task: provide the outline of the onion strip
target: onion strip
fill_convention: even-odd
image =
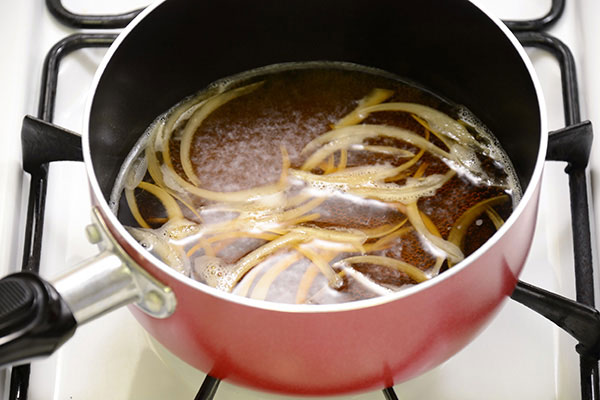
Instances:
[[[395,147],[391,146],[369,145],[355,145],[349,148],[352,150],[361,151],[361,150],[370,152],[402,157],[412,157],[416,154],[408,150]]]
[[[134,190],[130,189],[124,189],[126,200],[132,215],[140,227],[148,229],[151,229],[150,225],[146,221],[141,214],[135,198]]]
[[[313,182],[319,182],[337,184],[348,186],[359,186],[363,185],[372,186],[373,181],[379,181],[383,180],[389,182],[398,179],[400,173],[408,169],[418,162],[426,150],[422,149],[408,161],[396,167],[381,165],[351,167],[344,170],[326,175],[318,175],[302,170],[289,169],[291,175],[304,181]],[[429,131],[424,139],[429,140]]]
[[[433,247],[439,251],[452,262],[458,262],[465,258],[459,246],[449,240],[448,241],[436,236],[429,231],[425,225],[422,218],[416,202],[414,202],[407,205],[406,209],[408,218],[411,224],[418,233]]]
[[[348,189],[348,193],[385,202],[396,202],[405,203],[415,201],[421,197],[433,195],[441,187],[451,179],[457,172],[450,170],[444,175],[435,174],[422,178],[416,179],[401,186],[392,183],[386,184],[379,184],[372,187],[358,187]]]
[[[332,242],[349,244],[357,250],[364,252],[363,244],[367,239],[366,234],[359,230],[335,230],[312,227],[299,226],[292,229],[291,232],[303,235],[305,239],[319,239]]]
[[[366,239],[374,239],[382,237],[390,234],[401,228],[407,221],[407,219],[403,219],[400,223],[394,225],[392,224],[383,225],[376,228],[366,230],[362,230],[368,238]]]
[[[200,96],[197,96],[185,102],[173,110],[165,122],[160,140],[155,140],[155,146],[161,149],[163,163],[168,166],[171,170],[175,171],[171,158],[170,151],[170,142],[172,134],[176,124],[181,116],[186,113],[203,106],[208,101],[205,97],[209,94],[205,94]]]
[[[362,110],[368,107],[376,105],[385,101],[391,97],[395,93],[391,90],[378,88],[374,88],[367,96],[360,100],[356,108],[337,122],[333,127],[333,129],[338,129],[346,126],[355,125],[362,121]]]
[[[284,271],[290,267],[302,257],[297,253],[292,253],[280,260],[272,267],[263,274],[253,289],[250,297],[256,299],[263,300],[266,298],[269,289],[274,280]]]
[[[325,197],[316,197],[311,200],[295,208],[286,211],[282,213],[278,220],[282,221],[286,221],[294,219],[299,217],[313,210],[322,204],[326,199]]]
[[[158,186],[143,181],[137,186],[141,189],[150,193],[160,200],[160,201],[166,209],[169,220],[178,219],[184,219],[181,209],[173,197],[163,189]]]
[[[324,170],[324,174],[326,175],[331,173],[335,171],[335,159],[333,154],[331,154],[328,159]]]
[[[171,196],[181,203],[182,204],[188,209],[189,209],[202,223],[203,219],[196,209],[190,204],[182,198],[179,194],[175,193],[170,189],[166,188],[161,188],[163,189]]]
[[[234,288],[234,293],[238,295],[243,297],[247,297],[248,292],[254,281],[260,272],[260,269],[253,269],[245,275],[243,280]]]
[[[376,241],[372,243],[368,243],[364,245],[365,252],[371,252],[383,250],[387,248],[386,246],[391,243],[395,240],[403,236],[409,232],[413,230],[413,227],[405,227],[391,233],[387,235],[382,237]]]
[[[289,171],[291,176],[306,182],[318,182],[331,184],[335,184],[343,186],[356,186],[365,185],[375,181],[381,181],[389,177],[397,175],[399,168],[386,165],[375,165],[373,166],[362,166],[346,168],[345,170],[324,175],[313,174],[307,171],[291,169]]]
[[[153,180],[157,185],[166,189],[166,185],[164,181],[162,172],[159,161],[156,154],[156,150],[154,145],[153,140],[149,140],[147,146],[145,150],[145,157],[147,160],[147,168],[148,172]],[[161,135],[164,128],[164,124],[158,124],[153,133],[153,135]]]
[[[239,238],[253,238],[265,240],[270,241],[277,239],[279,235],[271,233],[263,232],[243,232],[239,231],[237,232],[228,232],[216,235],[210,237],[205,239],[207,243],[212,243],[230,239]]]
[[[300,281],[296,295],[296,304],[300,304],[305,303],[308,295],[308,292],[314,281],[319,272],[319,269],[312,262],[303,275]]]
[[[211,256],[216,256],[215,252],[214,251],[210,245],[204,238],[201,238],[197,244],[193,246],[186,252],[186,257],[190,257],[198,251],[198,250],[203,249],[204,251],[204,255]]]
[[[235,231],[237,232],[226,232],[222,233],[206,238],[204,237],[200,239],[198,243],[188,250],[187,255],[189,257],[193,255],[197,251],[202,248],[204,249],[207,254],[206,247],[213,243],[225,240],[241,238],[255,238],[270,241],[275,239],[280,236],[272,233],[262,232],[257,233],[255,232]]]
[[[431,129],[428,123],[414,114],[410,115],[422,126],[428,131],[432,132],[449,150],[451,148],[451,144],[447,138],[436,131]]]
[[[365,139],[382,136],[388,137],[400,140],[425,150],[443,159],[456,161],[452,155],[433,144],[423,137],[415,133],[402,128],[382,125],[370,125],[364,124],[362,125],[350,126],[327,132],[313,140],[305,147],[303,151],[311,148],[315,146],[322,146],[316,151],[306,160],[301,169],[305,171],[309,171],[316,167],[320,162],[334,152],[362,142]]]
[[[348,265],[360,263],[365,263],[384,266],[392,268],[407,274],[410,278],[419,283],[431,279],[425,273],[416,267],[408,263],[388,257],[378,256],[356,256],[343,259],[335,263],[334,266],[340,264],[344,264]]]
[[[303,223],[310,222],[314,221],[319,219],[321,215],[318,213],[310,213],[312,214],[308,214],[300,216],[294,219],[285,220],[284,223],[286,226],[290,226],[299,225]]]
[[[347,164],[348,157],[348,153],[347,149],[342,149],[340,152],[340,158],[339,163],[336,169],[336,172],[338,172],[342,171],[346,168]]]
[[[414,114],[426,121],[432,130],[453,140],[464,145],[473,146],[479,149],[483,149],[483,147],[469,132],[464,126],[444,113],[430,107],[424,105],[413,103],[393,102],[376,105],[362,109],[360,115],[361,121],[365,119],[373,112],[388,111],[400,111]]]
[[[462,214],[456,221],[450,231],[448,237],[448,241],[460,248],[462,248],[462,243],[468,227],[489,207],[501,204],[509,200],[509,195],[501,195],[484,200],[471,207]]]
[[[425,152],[425,149],[422,149],[407,162],[402,165],[403,168],[398,170],[398,174],[389,178],[385,179],[385,182],[393,182],[401,179],[405,177],[402,172],[408,169],[417,163],[421,159]],[[427,130],[425,134],[425,139],[429,141],[429,131]],[[417,176],[415,172],[415,177],[420,177],[421,175]]]
[[[234,278],[227,289],[230,291],[243,276],[266,257],[281,248],[294,245],[294,244],[306,239],[305,235],[297,232],[290,232],[254,250],[236,262],[234,269]]]
[[[326,278],[330,287],[337,289],[343,285],[343,281],[340,276],[336,274],[332,267],[329,264],[327,260],[314,251],[308,247],[300,245],[295,247],[298,251],[312,262]]]
[[[417,169],[413,175],[413,178],[421,178],[424,174],[424,173],[428,166],[428,163],[422,163]]]
[[[488,206],[486,210],[486,214],[490,219],[494,225],[497,231],[504,223],[504,221],[500,215],[490,206]]]
[[[442,238],[441,234],[433,222],[428,215],[421,211],[420,210],[420,215],[424,223],[426,228],[428,229],[430,233],[440,238]],[[446,257],[438,256],[434,265],[432,268],[432,276],[438,275],[442,265]]]

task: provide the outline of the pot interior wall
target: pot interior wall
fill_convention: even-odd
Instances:
[[[326,60],[352,62],[383,69],[417,82],[454,102],[466,105],[494,132],[513,161],[524,190],[530,179],[539,149],[540,119],[538,102],[531,78],[520,56],[500,29],[473,5],[461,0],[403,2],[395,0],[363,1],[331,0],[257,0],[250,2],[230,0],[206,1],[169,0],[159,6],[133,29],[113,55],[100,80],[93,99],[89,124],[89,138],[94,170],[105,198],[109,197],[117,172],[130,149],[153,119],[184,97],[223,77],[261,66],[282,62]]]

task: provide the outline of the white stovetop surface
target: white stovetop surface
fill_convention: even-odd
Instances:
[[[507,302],[495,320],[475,341],[445,364],[416,379],[395,387],[399,399],[571,399],[579,397],[578,359],[573,349],[574,341],[542,318],[515,302]],[[125,308],[80,328],[72,339],[50,358],[33,364],[30,388],[30,400],[171,399],[193,399],[204,375],[187,367],[152,342]],[[21,257],[22,228],[16,228],[25,211],[21,187],[29,179],[20,172],[20,148],[19,135],[22,116],[36,112],[42,61],[48,49],[57,41],[73,31],[58,24],[49,16],[41,1],[33,2],[0,2],[0,41],[5,56],[0,64],[0,109],[5,110],[0,158],[0,190],[4,194],[0,203],[0,277],[19,268]],[[77,163],[54,163],[51,168],[42,270],[42,275],[50,277],[94,253],[95,249],[86,242],[83,229],[89,222],[89,202],[83,166]],[[546,163],[539,222],[533,247],[521,280],[573,297],[571,234],[568,211],[567,179],[561,163]],[[570,45],[577,61],[584,119],[600,122],[600,79],[596,76],[600,65],[600,28],[594,17],[600,15],[600,3],[593,0],[568,0],[566,14],[550,32]],[[100,49],[88,49],[75,53],[64,60],[60,73],[55,123],[77,131],[82,126],[81,115],[91,77],[105,50]],[[558,67],[553,59],[542,51],[528,50],[541,79],[544,92],[548,98],[549,127],[554,130],[563,126]],[[549,8],[550,0],[475,0],[504,19],[532,18],[543,15]],[[115,0],[100,2],[89,0],[65,0],[65,5],[74,11],[97,13],[123,11],[144,5],[145,0]],[[252,400],[285,398],[235,387],[223,382],[215,398],[221,400],[243,399]],[[383,399],[381,392],[339,397],[340,400]],[[592,156],[591,175],[596,187],[600,187],[598,170],[600,158]],[[0,370],[0,399],[8,398],[6,385]],[[38,22],[32,23],[26,16],[34,16]]]

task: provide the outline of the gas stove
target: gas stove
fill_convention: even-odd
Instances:
[[[83,126],[83,110],[93,75],[109,44],[119,31],[120,20],[108,26],[91,17],[86,27],[71,28],[56,19],[43,2],[0,3],[0,39],[6,52],[0,67],[1,86],[0,104],[6,112],[1,152],[0,189],[4,194],[0,214],[0,276],[20,270],[23,251],[29,255],[40,250],[23,244],[31,233],[25,229],[28,210],[29,183],[37,181],[21,170],[20,132],[22,117],[27,114],[42,116],[56,124],[77,132]],[[581,397],[579,357],[575,349],[577,341],[551,322],[515,301],[507,300],[499,314],[477,339],[447,362],[422,376],[394,387],[392,391],[335,397],[348,400],[399,399],[573,399]],[[87,399],[191,399],[196,397],[205,375],[180,361],[149,336],[125,308],[80,327],[73,338],[51,357],[31,363],[29,376],[17,368],[0,372],[0,399]],[[84,232],[90,221],[90,204],[84,166],[76,162],[56,162],[49,165],[39,268],[42,276],[55,276],[98,251],[86,239]],[[573,299],[578,298],[573,270],[574,258],[569,195],[569,181],[564,162],[546,162],[538,221],[533,246],[520,280]],[[592,0],[568,1],[560,18],[544,31],[567,45],[574,59],[582,118],[600,121],[600,80],[595,72],[600,69],[600,28],[594,18],[600,10],[600,4]],[[565,121],[561,70],[556,58],[543,46],[526,47],[541,81],[549,116],[548,125],[552,131],[577,121]],[[505,20],[532,20],[546,15],[551,7],[550,0],[512,0],[508,1],[474,0],[477,4]],[[64,0],[64,7],[76,14],[90,15],[124,13],[147,5],[144,0],[115,0],[100,2],[89,0]],[[214,399],[294,399],[289,397],[258,392],[221,382]],[[599,187],[600,150],[594,144],[587,174],[582,176],[589,184],[590,211],[600,196],[592,197],[593,189]],[[54,89],[39,78],[56,67],[58,85]],[[593,264],[595,296],[600,296],[597,265]],[[49,51],[55,55],[44,70],[44,59]],[[209,380],[204,389],[214,389]],[[522,41],[533,40],[524,34]],[[592,250],[595,244],[592,228]],[[55,6],[59,1],[47,0]]]

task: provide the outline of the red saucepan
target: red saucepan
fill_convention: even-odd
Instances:
[[[465,0],[388,1],[308,0],[203,1],[169,0],[148,8],[122,33],[110,49],[97,74],[89,104],[83,138],[84,157],[92,193],[95,223],[88,228],[89,238],[100,245],[101,253],[50,285],[34,275],[14,275],[0,280],[0,364],[13,364],[52,350],[70,336],[75,326],[124,304],[136,302],[139,307],[130,307],[136,318],[159,342],[184,361],[218,378],[261,390],[300,394],[334,394],[387,387],[418,375],[443,362],[469,343],[482,329],[513,290],[526,258],[534,230],[542,169],[547,144],[544,105],[534,72],[522,47],[502,23]],[[138,244],[109,209],[108,198],[123,159],[153,119],[181,99],[223,77],[269,64],[317,60],[343,61],[379,68],[416,81],[441,95],[467,107],[493,131],[512,160],[525,193],[521,201],[503,227],[490,240],[461,263],[439,277],[397,293],[372,299],[336,305],[289,305],[242,298],[208,287],[172,270]]]

